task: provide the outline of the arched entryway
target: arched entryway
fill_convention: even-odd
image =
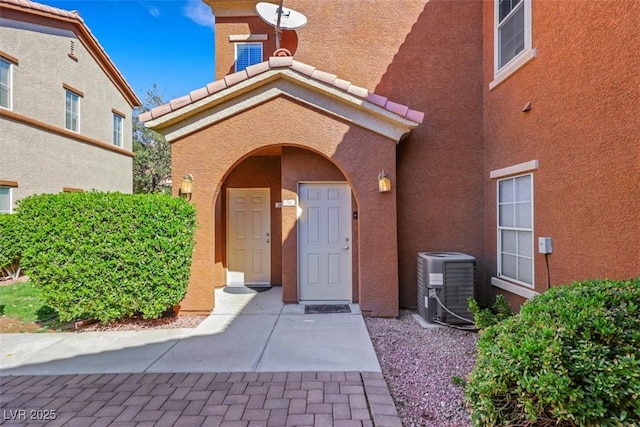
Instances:
[[[220,219],[215,225],[215,287],[241,285],[244,279],[250,285],[283,286],[284,302],[296,302],[300,300],[336,300],[359,302],[358,274],[358,230],[357,226],[358,204],[347,178],[331,160],[312,150],[290,145],[282,145],[259,149],[249,154],[231,168],[224,180],[215,202],[215,211]],[[269,252],[266,263],[262,253],[266,245]],[[268,211],[264,210],[264,200],[268,200]],[[304,229],[299,229],[298,224],[303,224]]]
[[[396,191],[394,184],[388,191],[379,192],[378,177],[383,170],[392,183],[396,180],[396,144],[422,120],[422,114],[369,93],[364,89],[337,80],[329,74],[320,74],[289,57],[271,59],[248,72],[237,73],[190,95],[153,110],[149,114],[153,119],[149,126],[163,133],[172,146],[172,175],[178,177],[189,172],[193,177],[192,202],[195,206],[199,223],[189,285],[181,311],[205,314],[214,307],[213,287],[226,285],[228,266],[228,190],[234,188],[268,189],[270,224],[279,216],[280,230],[270,229],[270,245],[279,231],[281,249],[270,248],[270,279],[272,284],[282,283],[284,302],[297,302],[300,298],[300,274],[319,279],[321,272],[310,269],[304,273],[299,260],[299,230],[305,200],[300,193],[308,185],[316,186],[331,183],[348,183],[349,194],[339,209],[350,214],[351,235],[338,233],[334,240],[351,253],[351,301],[358,301],[363,314],[390,317],[398,314],[398,273]],[[339,191],[325,185],[322,189],[327,195],[320,209],[336,208],[329,203]],[[319,216],[316,224],[329,218]],[[174,186],[174,195],[178,193],[178,182]],[[350,299],[347,293],[336,297]],[[335,276],[318,280],[337,280]]]

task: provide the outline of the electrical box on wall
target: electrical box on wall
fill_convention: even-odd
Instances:
[[[539,253],[544,254],[549,254],[553,252],[552,241],[553,240],[549,237],[539,237],[538,242],[538,249]]]

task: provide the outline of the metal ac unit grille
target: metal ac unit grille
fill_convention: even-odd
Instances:
[[[444,299],[440,298],[447,308],[460,316],[469,319],[474,319],[468,308],[468,298],[474,296],[474,271],[475,267],[474,262],[447,262],[445,265],[445,274]],[[465,323],[443,310],[439,311],[444,321],[454,324]]]
[[[468,308],[468,298],[474,296],[475,276],[475,265],[476,259],[472,256],[456,252],[420,252],[417,258],[417,304],[419,314],[428,322],[433,323],[444,322],[452,324],[462,324],[469,323],[447,312],[441,305],[438,300],[449,310],[458,316],[471,320],[472,316]]]
[[[417,270],[417,281],[418,295],[417,302],[418,312],[421,317],[425,319],[427,318],[427,310],[425,306],[425,296],[427,296],[427,289],[425,275],[425,263],[422,258],[418,255]]]

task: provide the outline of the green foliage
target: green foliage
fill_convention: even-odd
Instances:
[[[472,298],[468,299],[469,308],[474,317],[475,324],[478,329],[484,329],[508,318],[514,315],[514,313],[511,309],[508,302],[503,295],[498,294],[495,302],[491,308],[480,308],[476,300]]]
[[[146,128],[144,124],[139,121],[139,115],[165,103],[155,84],[147,92],[144,104],[134,110],[133,119],[133,150],[135,154],[133,161],[133,185],[134,193],[170,193],[170,187],[166,184],[171,178],[170,164],[171,160],[170,146],[162,135],[150,129]]]
[[[467,384],[467,382],[465,378],[456,375],[452,377],[452,381],[455,386],[460,387],[465,387]]]
[[[70,321],[87,318],[109,321],[137,314],[154,319],[180,301],[185,293],[190,271],[191,257],[194,244],[193,236],[196,225],[194,208],[183,199],[151,194],[131,195],[92,192],[88,193],[66,193],[32,196],[22,200],[17,209],[25,233],[23,264],[33,283],[39,288],[46,303],[57,310],[62,321]]]
[[[520,313],[482,331],[478,343],[478,358],[465,392],[465,399],[472,412],[472,421],[475,426],[519,425],[524,426],[562,425],[597,426],[634,426],[640,424],[640,278],[624,281],[595,280],[554,288],[534,298],[522,306]]]
[[[5,276],[15,279],[19,277],[21,270],[21,254],[20,246],[21,242],[18,218],[14,215],[10,214],[0,214],[0,277]]]
[[[30,282],[26,282],[10,285],[0,286],[0,310],[1,314],[13,319],[17,319],[22,322],[33,322],[46,323],[55,322],[57,315],[55,311],[50,307],[46,305],[42,299],[41,292]]]

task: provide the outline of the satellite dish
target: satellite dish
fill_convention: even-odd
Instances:
[[[303,27],[307,24],[307,20],[306,16],[299,12],[272,3],[264,2],[260,2],[256,4],[256,11],[258,15],[263,21],[272,26],[276,27],[276,32],[278,29],[291,30],[295,30]]]

